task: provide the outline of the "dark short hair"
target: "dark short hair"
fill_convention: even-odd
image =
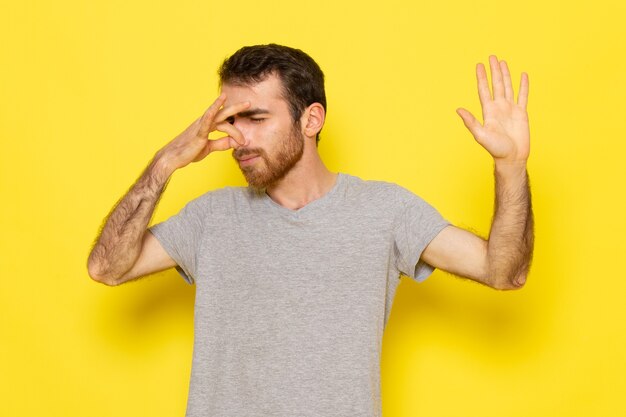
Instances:
[[[305,108],[314,103],[320,103],[326,112],[326,101],[324,85],[324,74],[316,62],[308,55],[301,50],[276,44],[268,44],[243,47],[224,60],[218,72],[220,84],[249,85],[264,81],[270,74],[276,74],[282,82],[284,97],[288,103],[294,123],[298,123]],[[315,140],[319,143],[319,132]]]

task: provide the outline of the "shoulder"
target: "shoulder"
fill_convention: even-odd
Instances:
[[[419,196],[404,187],[392,182],[377,180],[365,180],[358,177],[347,174],[343,174],[346,184],[346,194],[355,198],[366,199],[376,201],[381,203],[386,202],[396,205],[399,203],[403,205],[417,199],[422,200]]]
[[[203,213],[224,209],[228,210],[231,207],[240,205],[249,198],[247,187],[234,187],[230,186],[214,190],[210,190],[193,199],[187,203],[186,207],[191,210]]]
[[[436,217],[439,216],[438,211],[430,204],[420,196],[407,188],[392,182],[373,180],[366,180],[345,174],[346,186],[346,199],[352,208],[373,215],[382,215],[396,219],[400,219],[406,217],[411,217],[418,218],[425,214]]]
[[[210,201],[226,200],[234,198],[239,198],[247,193],[247,187],[227,186],[217,189],[208,191],[199,196],[193,200],[200,204]]]

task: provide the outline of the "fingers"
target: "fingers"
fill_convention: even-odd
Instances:
[[[216,126],[217,130],[227,133],[239,146],[245,146],[245,139],[243,135],[236,127],[231,124],[226,122],[222,122]]]
[[[521,76],[520,82],[520,86],[517,103],[523,108],[526,109],[527,105],[529,89],[529,81],[527,73],[523,72]]]
[[[483,108],[487,103],[491,101],[491,95],[490,90],[488,84],[486,72],[484,65],[482,63],[478,63],[476,69],[476,73],[478,88],[478,92],[480,101]]]
[[[458,108],[456,111],[457,113],[462,119],[465,125],[475,138],[479,137],[482,129],[482,125],[478,121],[468,110],[462,108]]]
[[[218,113],[220,108],[224,103],[226,99],[226,95],[222,93],[204,113],[200,120],[200,127],[198,133],[199,136],[203,137],[207,137],[211,130],[211,125],[213,121]]]
[[[217,151],[224,151],[233,148],[237,148],[237,144],[231,136],[226,136],[221,138],[210,141],[210,152]]]
[[[222,151],[245,145],[245,139],[242,133],[234,126],[225,120],[241,112],[250,106],[250,102],[239,102],[226,107],[222,107],[226,100],[226,95],[222,93],[215,101],[195,123],[199,123],[199,127],[197,132],[197,136],[207,140],[207,144],[198,154],[195,158],[194,162],[200,161],[210,153],[214,151]],[[208,140],[209,134],[215,130],[219,130],[230,135],[214,140]]]
[[[199,137],[208,138],[209,133],[214,130],[216,125],[224,121],[230,117],[244,110],[250,106],[250,102],[241,102],[219,109],[224,104],[226,97],[223,92],[214,103],[210,106],[202,117],[200,127],[198,133]]]
[[[504,86],[503,77],[499,63],[495,55],[491,55],[489,58],[493,91],[493,99],[504,98]]]
[[[499,64],[502,75],[504,88],[504,96],[507,101],[514,102],[514,96],[511,79],[510,73],[506,62],[503,60],[499,62]]]
[[[213,140],[207,140],[205,145],[203,149],[199,152],[193,160],[193,162],[198,162],[205,158],[209,153],[216,151],[224,151],[233,148],[237,148],[238,144],[230,136],[226,136]]]
[[[512,86],[511,75],[507,63],[503,60],[499,61],[494,54],[489,57],[493,95],[493,100],[503,98],[514,104],[514,91]],[[485,68],[483,64],[479,63],[476,68],[476,72],[478,85],[478,89],[480,101],[483,106],[492,99],[491,91],[490,91]],[[522,77],[520,83],[520,89],[517,103],[525,108],[527,103],[528,91],[528,75],[522,72]]]
[[[217,124],[222,122],[233,116],[246,109],[250,106],[250,103],[246,101],[247,102],[240,102],[223,108],[219,111],[215,117],[215,123]]]

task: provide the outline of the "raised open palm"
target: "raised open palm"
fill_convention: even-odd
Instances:
[[[511,163],[524,162],[528,159],[530,147],[530,140],[528,116],[526,109],[527,105],[529,86],[528,75],[522,72],[517,102],[515,102],[510,74],[506,62],[498,59],[493,55],[489,57],[492,83],[493,96],[489,87],[485,68],[482,63],[477,64],[476,72],[479,96],[482,108],[483,120],[483,125],[467,110],[460,107],[457,112],[478,143],[484,147],[496,161]]]

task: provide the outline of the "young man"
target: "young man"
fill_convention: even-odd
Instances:
[[[329,172],[317,152],[317,140],[324,123],[326,106],[322,71],[312,59],[300,50],[272,44],[242,48],[224,62],[220,70],[221,96],[190,126],[157,153],[143,174],[109,215],[88,260],[89,276],[108,285],[115,285],[175,266],[185,279],[196,284],[194,349],[187,416],[377,416],[381,415],[379,369],[383,333],[401,273],[421,282],[437,267],[498,289],[519,289],[525,282],[533,247],[533,221],[526,163],[530,150],[527,112],[528,78],[523,73],[516,103],[507,64],[490,56],[493,96],[482,63],[477,66],[478,89],[484,117],[482,126],[466,109],[457,111],[475,138],[495,159],[496,209],[488,241],[452,225],[420,197],[395,184],[363,180],[346,174]],[[231,150],[250,187],[229,187],[207,193],[188,203],[178,214],[148,229],[154,209],[173,172],[214,152]],[[218,130],[228,134],[219,140],[208,140],[209,133]]]

